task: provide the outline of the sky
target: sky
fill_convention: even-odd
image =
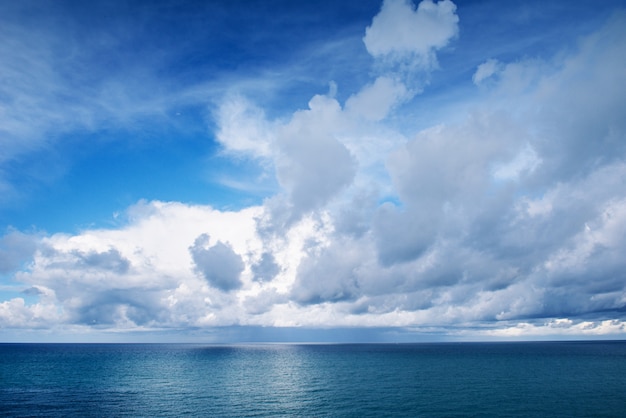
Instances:
[[[456,341],[626,338],[626,1],[616,1],[383,0],[247,1],[0,1],[0,341],[223,342],[359,342]]]

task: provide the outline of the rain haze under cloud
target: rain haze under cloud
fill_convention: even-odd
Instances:
[[[345,3],[239,2],[17,2],[0,2],[0,216],[5,227],[0,238],[0,326],[5,340],[150,341],[399,341],[576,338],[625,338],[626,322],[626,2],[538,2],[387,0]]]

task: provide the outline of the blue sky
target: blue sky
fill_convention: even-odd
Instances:
[[[8,341],[290,341],[384,341],[617,338],[626,336],[626,69],[626,3],[622,1],[421,1],[277,1],[190,1],[0,2],[0,268],[0,339]]]

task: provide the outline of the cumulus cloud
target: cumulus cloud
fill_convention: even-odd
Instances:
[[[342,103],[335,95],[314,95],[305,108],[271,121],[263,110],[247,99],[228,96],[216,114],[217,136],[225,151],[263,159],[282,189],[258,206],[235,211],[171,202],[140,202],[128,210],[126,222],[114,228],[40,237],[10,231],[1,241],[0,266],[7,272],[19,266],[12,259],[32,255],[32,263],[13,276],[28,292],[0,304],[0,321],[6,327],[67,323],[115,328],[205,327],[235,324],[269,326],[394,326],[417,330],[432,329],[461,336],[460,328],[473,329],[474,335],[492,337],[567,335],[623,335],[626,286],[624,280],[626,241],[626,80],[625,65],[626,17],[617,14],[606,26],[581,40],[577,49],[546,60],[525,58],[511,63],[489,60],[479,66],[472,80],[481,86],[481,96],[468,98],[462,111],[431,126],[395,125],[389,121],[400,107],[410,121],[414,110],[406,83],[391,73],[376,76]],[[458,31],[454,4],[424,1],[416,8],[406,1],[386,1],[363,38],[369,52],[380,59],[419,58],[422,71],[433,68],[436,50],[445,47]]]
[[[356,172],[356,164],[348,149],[335,136],[333,130],[340,129],[341,123],[341,108],[334,99],[324,96],[315,96],[309,103],[309,109],[295,113],[292,119],[281,132],[278,142],[280,152],[276,160],[276,172],[279,182],[286,190],[297,212],[301,213],[318,208],[325,203],[343,188],[350,184]]]
[[[65,318],[59,314],[58,310],[55,304],[45,303],[41,303],[34,306],[28,306],[23,298],[15,298],[10,300],[0,303],[0,327],[5,328],[22,328],[29,329],[48,328],[63,322]]]
[[[236,254],[252,254],[255,260],[259,254],[258,243],[255,239],[255,217],[259,215],[259,208],[250,208],[237,212],[221,212],[206,206],[193,206],[155,201],[138,203],[127,211],[125,223],[114,229],[86,230],[75,235],[59,234],[38,236],[39,244],[27,269],[15,274],[16,281],[25,285],[29,298],[18,297],[2,303],[6,309],[0,311],[0,320],[7,326],[18,327],[32,320],[44,327],[51,327],[58,323],[74,324],[91,327],[133,329],[139,327],[173,327],[228,323],[238,308],[237,300],[228,300],[228,296],[218,297],[217,293],[239,287],[244,281],[251,282],[250,275],[242,275],[243,257]],[[197,233],[199,225],[208,229],[215,244],[205,249],[207,237]],[[213,313],[217,308],[223,313],[218,317]],[[200,274],[195,274],[193,265]]]
[[[240,276],[245,267],[241,257],[233,251],[231,246],[220,241],[209,247],[210,237],[206,234],[202,234],[195,240],[193,245],[189,248],[192,258],[197,270],[201,273],[212,286],[223,291],[231,291],[240,288],[242,284]]]
[[[125,274],[128,270],[130,266],[130,262],[120,254],[118,250],[112,248],[105,252],[91,251],[87,253],[82,253],[79,251],[73,252],[82,262],[86,268],[93,268],[113,271],[118,274]]]
[[[276,262],[276,260],[273,254],[269,252],[264,252],[261,257],[258,263],[252,265],[252,271],[254,275],[254,279],[262,282],[267,281],[271,281],[280,271],[280,266]]]
[[[335,97],[337,86],[333,83],[330,95],[315,95],[308,103],[308,108],[296,111],[289,118],[272,121],[267,120],[263,111],[241,96],[231,96],[223,101],[215,115],[218,126],[218,139],[226,151],[266,158],[268,164],[274,168],[277,179],[285,194],[267,199],[268,215],[263,221],[264,230],[291,226],[307,214],[322,208],[357,181],[361,183],[377,181],[367,171],[381,170],[380,150],[393,147],[397,133],[385,131],[380,124],[392,110],[415,95],[417,90],[411,81],[411,74],[428,73],[436,61],[435,51],[443,47],[456,35],[458,19],[455,13],[456,6],[448,0],[437,3],[423,1],[416,9],[408,2],[390,1],[383,4],[380,14],[375,17],[364,38],[367,50],[376,57],[405,64],[418,60],[421,64],[416,67],[412,63],[398,75],[395,68],[384,69],[381,75],[348,98],[343,106]],[[364,142],[361,136],[372,129],[382,132]]]
[[[378,15],[373,18],[372,23],[367,29],[363,40],[368,51],[372,56],[392,62],[400,62],[415,61],[420,67],[429,68],[438,65],[434,51],[445,47],[458,33],[458,23],[459,19],[456,13],[456,6],[449,0],[434,2],[430,0],[422,0],[416,9],[411,0],[385,0]]]
[[[348,99],[346,103],[346,111],[373,121],[379,121],[385,118],[393,106],[397,104],[407,93],[406,87],[401,83],[388,77],[383,76],[376,79],[374,83],[365,87],[359,92]]]
[[[310,248],[307,255],[300,263],[297,274],[297,278],[292,290],[292,296],[294,300],[302,304],[317,304],[325,302],[337,302],[356,299],[359,294],[357,273],[361,257],[356,248],[333,246],[321,249],[316,247]]]
[[[389,203],[379,207],[374,223],[381,262],[388,264],[414,259],[422,254],[439,239],[451,236],[462,237],[469,225],[486,210],[497,210],[499,193],[490,196],[491,180],[489,168],[491,162],[509,158],[510,150],[522,141],[524,134],[513,122],[486,115],[470,119],[463,126],[439,126],[424,131],[388,157],[387,166],[403,204],[400,209]]]
[[[298,110],[286,121],[268,121],[263,112],[245,99],[225,99],[215,119],[220,127],[218,137],[226,153],[234,152],[265,158],[265,171],[274,170],[275,177],[285,194],[268,200],[268,207],[272,208],[265,220],[269,225],[291,225],[305,215],[322,207],[341,191],[351,184],[357,171],[357,161],[343,140],[342,133],[347,131],[351,122],[337,100],[328,95],[316,95],[309,101],[307,109]],[[376,118],[381,111],[385,114],[396,98],[392,97],[382,110],[367,110],[367,106],[374,107],[373,100],[361,100],[359,112],[366,118],[374,112]],[[394,88],[388,83],[382,82],[381,89]]]

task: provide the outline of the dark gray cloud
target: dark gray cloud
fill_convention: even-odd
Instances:
[[[242,284],[240,276],[245,267],[241,256],[234,252],[231,246],[219,241],[212,246],[207,248],[210,238],[208,234],[202,234],[195,240],[193,245],[189,249],[197,271],[201,273],[211,286],[226,292],[240,288]]]

